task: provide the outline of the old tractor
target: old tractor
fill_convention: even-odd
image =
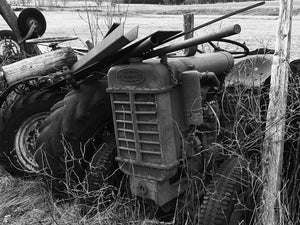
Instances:
[[[263,84],[269,76],[272,56],[252,52],[243,44],[222,38],[240,33],[240,25],[234,25],[212,33],[173,44],[160,46],[183,35],[186,32],[174,31],[158,31],[137,41],[137,27],[124,34],[124,23],[113,27],[101,42],[78,61],[59,65],[54,61],[48,64],[55,65],[55,71],[29,67],[33,72],[15,76],[8,67],[3,66],[0,77],[5,90],[0,97],[1,106],[12,91],[19,93],[17,99],[3,111],[0,126],[0,162],[11,174],[33,176],[40,175],[46,179],[55,194],[63,194],[67,186],[78,187],[87,180],[86,190],[91,191],[99,189],[105,182],[117,187],[122,186],[121,181],[125,182],[129,193],[147,205],[166,213],[178,213],[177,223],[202,224],[250,224],[253,220],[253,203],[255,196],[250,195],[250,183],[247,171],[250,165],[231,148],[222,147],[223,142],[231,138],[224,131],[230,123],[224,115],[223,98],[225,83],[233,85],[238,81],[247,83],[248,76],[241,77],[239,66],[252,62],[245,73],[258,77]],[[209,42],[217,52],[191,54],[178,56],[170,53]],[[26,64],[37,64],[41,58],[48,59],[57,52],[68,52],[67,58],[73,57],[71,50],[58,49],[54,51],[27,59]],[[216,47],[214,41],[230,43],[239,47],[243,51],[231,52]],[[235,64],[233,58],[246,57]],[[19,68],[23,60],[14,64],[14,68]],[[93,204],[93,200],[87,196],[87,204]],[[249,54],[256,54],[250,61]]]

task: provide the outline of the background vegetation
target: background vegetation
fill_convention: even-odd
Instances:
[[[257,1],[261,1],[259,0],[114,0],[115,3],[144,4],[208,4],[230,2],[238,2]],[[20,5],[24,6],[33,5],[42,7],[45,6],[65,6],[72,0],[8,0],[9,3],[15,5]],[[102,0],[92,0],[88,1],[84,0],[77,0],[75,1],[82,2],[93,2],[97,4],[97,5],[101,5],[101,4],[106,1]],[[271,0],[266,0],[269,1]]]

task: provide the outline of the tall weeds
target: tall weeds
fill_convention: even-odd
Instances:
[[[260,168],[268,165],[261,165],[260,157],[263,150],[262,145],[264,137],[266,113],[267,113],[270,78],[267,78],[259,88],[250,88],[240,85],[228,87],[225,92],[226,100],[224,106],[232,105],[233,107],[227,108],[224,115],[229,119],[234,121],[231,136],[232,143],[235,147],[235,152],[243,156],[254,163],[252,172],[255,182],[253,188],[256,194],[257,202],[255,211],[259,212],[261,203],[259,200],[260,192],[263,186],[260,179]],[[284,151],[284,161],[282,175],[282,187],[280,199],[277,205],[277,212],[284,216],[281,219],[281,224],[299,224],[300,206],[299,190],[300,166],[300,144],[299,140],[300,128],[299,124],[300,108],[299,100],[300,96],[300,62],[298,60],[291,63],[291,71],[289,75],[289,86],[287,95],[288,101],[286,123],[286,129]],[[260,218],[257,216],[255,224],[260,224]],[[229,100],[232,104],[227,104]]]

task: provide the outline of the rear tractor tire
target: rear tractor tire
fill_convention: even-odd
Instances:
[[[34,159],[36,139],[39,133],[38,130],[44,119],[46,118],[51,107],[65,95],[65,93],[54,90],[44,90],[42,91],[36,91],[23,95],[18,96],[15,101],[5,108],[0,119],[0,164],[10,173],[15,176],[22,176],[30,174],[35,174],[38,170],[38,166]]]
[[[88,80],[81,84],[79,88],[68,93],[63,100],[54,105],[49,116],[47,118],[41,128],[37,143],[38,150],[35,158],[40,168],[45,173],[43,174],[53,193],[59,197],[64,197],[69,186],[71,186],[75,189],[90,191],[95,185],[95,181],[100,185],[104,181],[103,176],[107,176],[113,173],[117,169],[117,165],[114,159],[116,155],[115,143],[108,148],[104,148],[106,140],[113,138],[114,134],[112,126],[112,115],[109,95],[106,93],[107,81],[103,80]],[[87,177],[89,187],[87,188],[81,185]],[[86,175],[87,170],[90,173]]]

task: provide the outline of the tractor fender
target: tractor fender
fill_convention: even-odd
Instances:
[[[240,85],[249,88],[257,88],[262,86],[265,82],[271,75],[271,70],[273,58],[273,55],[253,55],[241,60],[236,63],[231,71],[228,75],[225,80],[225,86],[227,87]]]

